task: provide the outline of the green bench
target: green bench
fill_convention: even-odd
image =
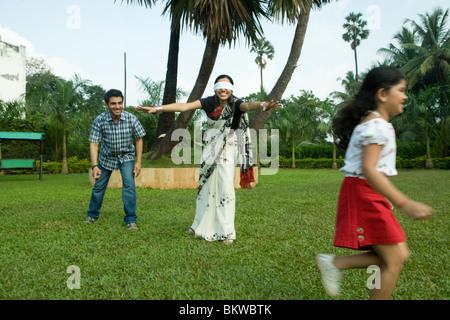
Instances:
[[[31,169],[35,170],[36,168],[36,160],[34,159],[0,159],[0,169],[2,170],[17,169]]]
[[[0,132],[0,140],[18,140],[39,141],[40,145],[40,180],[43,181],[43,139],[44,135],[43,133],[25,132]],[[0,159],[0,170],[26,169],[36,169],[36,159]]]

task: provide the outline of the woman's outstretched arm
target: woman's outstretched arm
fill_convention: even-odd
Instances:
[[[135,107],[135,110],[141,113],[150,113],[148,114],[167,112],[183,112],[196,109],[200,109],[201,105],[200,100],[196,100],[196,101],[185,103],[175,103],[159,106],[151,106],[153,107],[141,106]]]

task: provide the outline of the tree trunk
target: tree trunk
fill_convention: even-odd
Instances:
[[[431,157],[430,146],[430,142],[429,138],[427,138],[426,147],[426,152],[427,154],[425,166],[426,169],[432,169],[434,168],[433,161]]]
[[[179,43],[180,35],[179,28],[177,29],[173,25],[170,38],[168,58],[164,92],[162,104],[164,105],[176,102],[177,80],[178,65],[179,47]],[[175,117],[175,113],[163,113],[159,115],[158,120],[158,124],[155,137],[152,148],[152,152],[157,145],[161,135],[167,133],[174,121]]]
[[[291,168],[294,169],[296,168],[295,155],[295,145],[293,141],[291,145],[292,151],[292,159]]]
[[[56,124],[55,125],[55,161],[58,161],[59,156],[58,158],[59,153],[58,148],[58,130]]]
[[[282,96],[286,89],[291,79],[299,60],[305,36],[310,15],[311,5],[305,6],[305,10],[302,11],[299,18],[293,42],[291,47],[291,51],[284,69],[281,74],[272,90],[269,94],[267,98],[268,101],[272,100],[277,101],[281,100]],[[261,110],[256,112],[250,120],[250,128],[257,130],[261,129],[264,124],[270,117],[274,110],[262,111]]]
[[[357,50],[355,45],[354,51],[355,67],[355,79],[358,80],[358,70],[357,55]]]
[[[200,99],[203,95],[207,85],[215,63],[219,47],[219,42],[207,39],[203,59],[197,79],[193,89],[187,101],[190,102]],[[153,160],[160,158],[163,154],[169,154],[174,146],[180,142],[176,141],[171,141],[172,132],[177,129],[186,129],[191,119],[195,112],[195,110],[182,112],[173,123],[163,139],[161,139],[157,142],[148,158],[148,159]]]
[[[263,68],[260,64],[260,99],[263,100],[263,90],[264,92],[263,85]]]
[[[334,142],[334,139],[333,141],[333,154],[332,169],[337,169],[336,153],[336,146]]]
[[[62,150],[63,154],[62,161],[62,169],[61,173],[64,174],[68,174],[68,170],[67,155],[66,139],[67,139],[66,125],[64,123],[63,128],[63,133]]]

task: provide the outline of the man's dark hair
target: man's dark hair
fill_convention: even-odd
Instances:
[[[116,89],[110,89],[105,95],[105,103],[108,104],[111,97],[121,97],[123,101],[124,97],[121,91]]]

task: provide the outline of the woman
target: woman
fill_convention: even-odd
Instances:
[[[205,144],[202,156],[197,194],[195,219],[191,227],[187,232],[208,241],[222,241],[226,244],[231,244],[236,238],[234,223],[235,213],[235,193],[234,186],[236,161],[238,157],[241,169],[241,187],[249,189],[250,183],[254,181],[253,174],[249,128],[247,112],[261,109],[266,110],[282,107],[278,102],[245,102],[233,96],[233,79],[227,75],[221,75],[215,80],[214,87],[215,95],[187,103],[175,103],[154,107],[137,107],[136,111],[144,113],[181,112],[197,109],[202,109],[206,112],[208,129],[205,133]]]

